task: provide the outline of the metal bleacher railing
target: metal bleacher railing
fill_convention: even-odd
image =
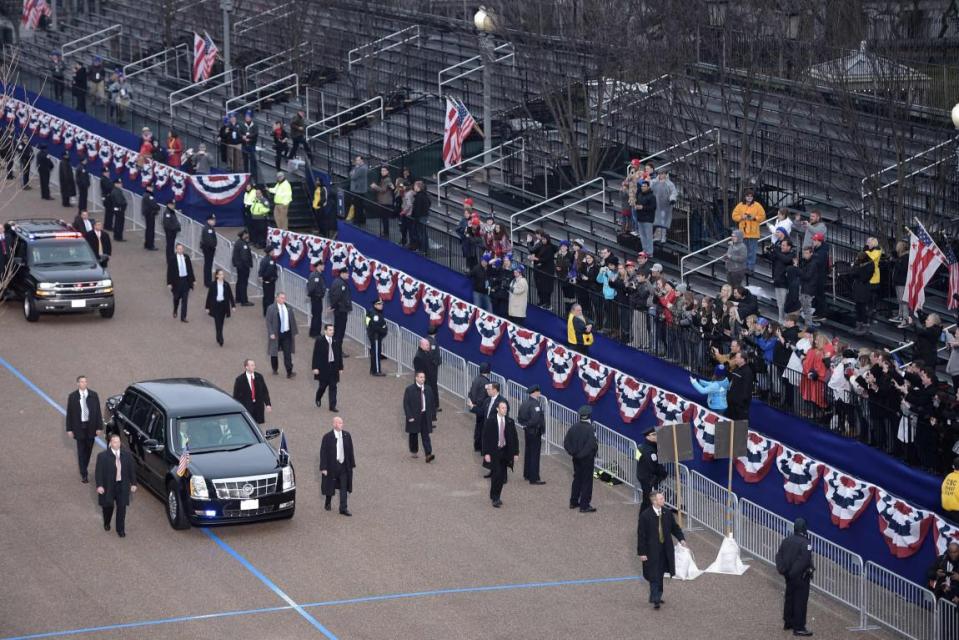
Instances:
[[[851,608],[859,618],[859,630],[874,622],[915,640],[934,640],[953,637],[959,626],[956,606],[943,600],[937,602],[933,594],[923,586],[907,580],[816,534],[812,534],[814,560],[818,570],[812,586],[822,593]],[[689,529],[704,528],[721,535],[734,534],[742,550],[771,565],[780,542],[792,529],[789,521],[747,500],[740,500],[736,494],[684,465],[678,465],[683,504],[679,504],[674,469],[670,464],[670,475],[663,485],[669,505],[680,509],[689,521]],[[599,443],[596,467],[630,487],[635,501],[639,490],[633,461],[637,446],[636,442],[601,424],[594,423]],[[479,371],[479,365],[442,348],[443,361],[438,382],[444,391],[465,402],[471,381]],[[388,320],[389,334],[383,353],[397,363],[397,377],[410,370],[420,336]],[[578,418],[573,410],[553,400],[545,400],[547,422],[545,456],[562,450],[566,431]],[[277,291],[285,291],[290,305],[309,318],[311,308],[303,276],[282,268]],[[199,252],[199,240],[203,225],[183,214],[178,214],[181,228],[178,238],[195,257]],[[367,343],[363,307],[354,302],[347,328],[347,336],[365,347]],[[233,278],[232,241],[219,234],[214,264]],[[513,407],[526,396],[525,385],[493,373]],[[127,210],[127,220],[132,229],[142,229],[141,196],[125,190],[131,205]],[[89,198],[91,211],[98,212],[100,200],[98,181],[93,181]],[[263,294],[254,281],[250,283],[254,296]],[[56,187],[58,172],[53,171],[52,182]],[[728,517],[727,505],[732,505],[731,521]]]

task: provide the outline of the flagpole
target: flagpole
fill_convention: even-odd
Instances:
[[[726,516],[726,530],[727,536],[732,535],[732,520],[731,516],[732,504],[732,471],[734,462],[733,458],[735,434],[735,428],[736,420],[730,421],[729,444],[729,459],[727,485]]]
[[[673,448],[675,476],[676,500],[677,516],[678,526],[683,527],[682,510],[682,491],[680,477],[680,465],[678,455],[677,429],[679,425],[673,425],[672,433],[673,437]]]

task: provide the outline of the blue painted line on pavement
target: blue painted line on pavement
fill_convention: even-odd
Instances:
[[[642,580],[641,575],[630,576],[552,581],[453,588],[363,597],[298,605],[301,609],[317,607],[339,606],[372,602],[456,594],[489,592],[528,589],[561,587],[637,581]],[[42,638],[60,637],[121,629],[208,620],[291,610],[295,609],[294,605],[194,615],[83,628],[69,630],[46,632],[4,638],[0,640],[32,640]]]
[[[200,530],[223,550],[239,562],[251,573],[314,627],[330,640],[337,640],[337,637],[298,604],[288,595],[244,557],[208,528],[204,527]]]

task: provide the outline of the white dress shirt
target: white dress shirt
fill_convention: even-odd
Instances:
[[[220,302],[224,301],[224,283],[219,281],[218,280],[216,284],[217,288],[216,301]]]
[[[334,356],[333,345],[332,337],[327,336],[328,348],[328,362],[333,364],[334,360]]]
[[[289,331],[289,323],[288,312],[285,304],[281,304],[283,305],[278,305],[279,321],[280,327],[280,333],[285,333]]]

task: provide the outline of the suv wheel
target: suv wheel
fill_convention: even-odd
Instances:
[[[181,500],[178,490],[177,485],[173,480],[167,483],[166,510],[168,521],[171,527],[177,530],[189,529],[190,525],[184,510],[185,506]]]
[[[102,318],[108,319],[113,317],[115,312],[115,306],[110,306],[110,307],[98,310]]]
[[[39,319],[39,314],[36,303],[33,297],[29,294],[24,296],[23,305],[24,318],[29,322],[35,322]]]

